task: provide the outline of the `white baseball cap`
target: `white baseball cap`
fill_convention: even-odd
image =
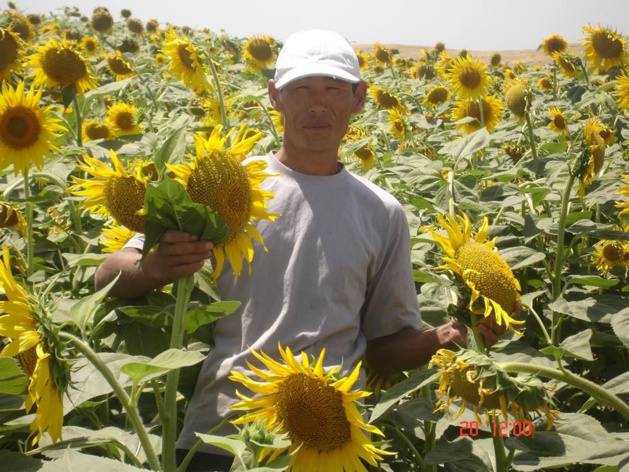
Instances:
[[[357,56],[350,44],[345,38],[335,32],[322,30],[308,30],[290,35],[285,41],[276,61],[275,86],[279,89],[291,82],[299,79],[314,76],[327,76],[353,83],[361,82],[360,68]]]

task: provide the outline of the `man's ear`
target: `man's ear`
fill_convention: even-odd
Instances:
[[[280,90],[275,87],[275,80],[269,80],[268,85],[268,94],[270,101],[272,105],[276,111],[281,112]]]
[[[362,81],[357,84],[354,96],[355,101],[354,106],[353,113],[357,113],[361,111],[365,105],[367,90],[367,83],[364,81]]]

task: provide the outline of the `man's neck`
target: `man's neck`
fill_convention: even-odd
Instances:
[[[293,153],[286,149],[286,147],[283,147],[275,153],[275,156],[282,164],[296,172],[309,175],[318,175],[320,176],[333,175],[339,172],[340,168],[336,154],[327,154],[319,152],[307,152]]]

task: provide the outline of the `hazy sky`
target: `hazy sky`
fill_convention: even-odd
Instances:
[[[629,35],[629,0],[475,0],[404,0],[314,0],[307,2],[295,0],[139,0],[12,0],[25,13],[59,13],[64,6],[78,7],[82,14],[90,16],[96,6],[106,6],[117,20],[123,7],[131,10],[133,16],[144,21],[152,17],[163,23],[200,28],[206,27],[213,31],[239,37],[266,34],[282,40],[292,32],[312,28],[333,29],[355,43],[374,43],[431,46],[440,41],[445,43],[446,47],[455,49],[484,50],[536,49],[545,37],[555,33],[560,34],[570,42],[582,42],[582,27],[588,25],[609,27],[624,35]]]

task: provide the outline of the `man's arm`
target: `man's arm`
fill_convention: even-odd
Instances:
[[[95,289],[99,290],[111,282],[120,273],[120,277],[110,291],[109,295],[121,298],[133,298],[147,294],[151,291],[173,282],[184,276],[190,275],[201,269],[205,261],[211,257],[213,244],[207,241],[199,241],[197,236],[179,231],[169,230],[164,233],[156,250],[152,252],[141,263],[141,252],[133,248],[124,248],[112,254],[96,269],[95,278]]]
[[[454,350],[467,346],[467,327],[461,322],[454,320],[443,325],[422,331],[410,328],[405,329],[393,334],[368,341],[366,352],[366,360],[368,365],[378,375],[382,377],[388,377],[398,372],[415,369],[427,364],[435,353],[442,348]],[[483,317],[478,325],[478,329],[482,336],[486,346],[493,346],[506,331],[506,327],[496,324],[493,317]],[[515,313],[521,312],[521,305],[518,300],[515,307]]]

